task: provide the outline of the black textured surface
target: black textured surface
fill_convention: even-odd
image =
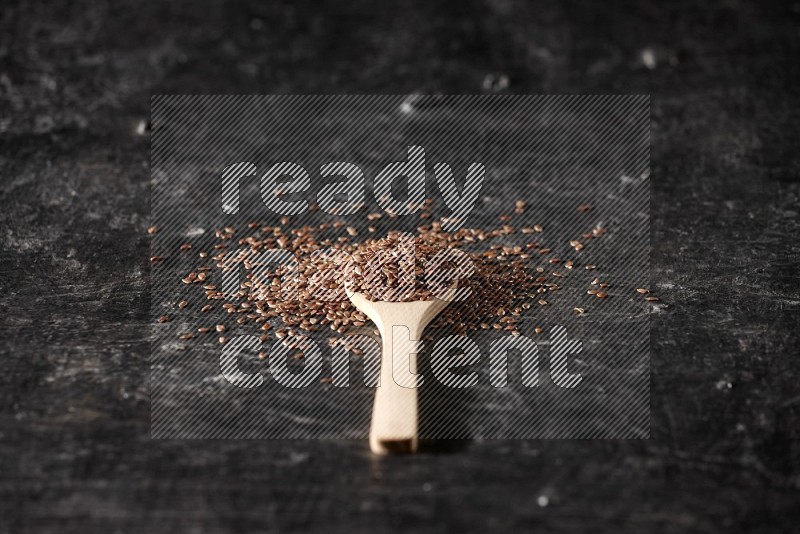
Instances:
[[[0,530],[9,532],[324,531],[584,530],[789,532],[796,530],[800,492],[800,406],[798,348],[798,110],[797,93],[800,7],[797,3],[619,4],[612,10],[590,3],[493,2],[393,3],[369,13],[369,4],[174,2],[164,6],[144,4],[13,2],[0,10],[0,199],[2,342],[0,349]],[[148,136],[136,133],[153,93],[480,92],[487,74],[507,73],[510,92],[616,92],[652,94],[653,283],[668,305],[652,320],[652,420],[650,441],[481,441],[453,451],[384,459],[371,458],[365,443],[344,441],[153,441],[149,440],[148,357]]]

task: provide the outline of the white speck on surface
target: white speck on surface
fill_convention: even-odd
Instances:
[[[540,495],[537,499],[537,505],[540,507],[547,507],[550,503],[550,502],[549,498],[545,495]]]
[[[650,48],[644,48],[640,53],[640,58],[643,65],[647,68],[651,70],[655,69],[657,65],[657,61],[655,51]]]
[[[137,125],[135,130],[136,134],[141,136],[145,134],[147,130],[147,122],[144,120],[140,120]]]
[[[206,230],[203,228],[197,227],[193,227],[188,230],[187,231],[185,235],[189,237],[199,236],[204,234]]]
[[[484,78],[482,85],[483,89],[487,91],[498,92],[502,91],[508,88],[510,84],[509,77],[505,74],[496,74],[487,74]]]

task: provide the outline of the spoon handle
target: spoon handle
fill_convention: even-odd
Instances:
[[[418,393],[417,356],[418,344],[414,339],[418,338],[418,328],[398,324],[393,326],[387,326],[382,333],[382,348],[380,384],[377,389],[374,401],[370,434],[370,449],[377,454],[402,453],[412,453],[418,449]]]

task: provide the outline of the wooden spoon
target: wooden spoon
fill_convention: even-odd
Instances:
[[[418,409],[416,340],[421,340],[425,327],[453,300],[458,283],[454,283],[447,291],[443,297],[428,301],[390,302],[369,300],[362,294],[346,290],[348,297],[354,306],[370,318],[377,326],[382,338],[382,351],[380,371],[380,382],[375,395],[369,440],[372,452],[383,455],[391,453],[412,453],[418,449]]]

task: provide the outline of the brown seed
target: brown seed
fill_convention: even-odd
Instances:
[[[228,339],[224,336],[220,336],[218,339],[218,340],[220,344],[224,344],[226,343]]]
[[[158,320],[159,323],[165,323],[171,321],[171,318],[168,316],[160,316]]]
[[[644,300],[653,302],[654,301],[658,301],[660,300],[659,297],[655,296],[649,296],[644,298],[646,299]]]
[[[541,334],[543,332],[543,328],[539,327],[535,327],[534,330],[535,333],[537,334]]]
[[[192,339],[193,335],[194,334],[188,333],[184,333],[182,334],[178,335],[179,339],[186,340]]]
[[[578,314],[583,314],[585,313],[585,309],[581,307],[576,307],[572,309]]]
[[[159,262],[164,260],[165,258],[162,256],[151,256],[150,259],[151,262]]]
[[[219,332],[224,332],[226,329],[225,325],[221,324],[219,324],[215,326],[216,331]]]
[[[345,272],[343,261],[323,252],[332,250],[346,252],[353,259],[358,288],[371,300],[383,300],[385,289],[397,284],[400,278],[399,264],[395,260],[401,257],[399,232],[390,229],[384,238],[374,239],[371,235],[359,242],[355,235],[323,236],[318,234],[331,229],[351,230],[343,221],[325,222],[311,226],[289,227],[287,217],[283,226],[265,226],[255,223],[248,225],[255,233],[236,236],[242,253],[229,258],[224,251],[210,253],[215,263],[198,267],[183,279],[188,284],[200,282],[209,300],[222,300],[222,306],[239,325],[252,321],[266,329],[273,318],[279,318],[285,327],[276,332],[277,337],[284,338],[291,332],[310,331],[326,326],[340,333],[367,325],[367,319],[346,300],[327,301],[315,298],[321,290],[335,291],[341,288],[341,273]],[[567,276],[560,273],[546,274],[544,267],[528,265],[533,249],[547,255],[553,250],[540,243],[515,244],[497,242],[516,231],[530,233],[544,231],[541,224],[517,230],[508,223],[494,229],[462,228],[452,233],[445,230],[443,224],[447,219],[431,219],[418,226],[414,244],[417,284],[405,300],[430,300],[434,295],[424,282],[426,262],[439,250],[451,248],[462,249],[474,260],[476,271],[469,283],[474,293],[465,311],[445,310],[435,321],[438,326],[449,325],[461,334],[476,329],[496,328],[518,333],[514,319],[541,299],[545,293],[559,291],[559,286],[547,281]],[[260,267],[256,256],[264,250],[274,250],[280,247],[296,254],[299,262],[297,299],[284,300],[282,292],[285,271],[273,266],[256,275]],[[243,264],[246,277],[232,298],[237,300],[235,304],[213,284],[207,282],[205,273],[216,268],[222,271],[238,270]],[[385,263],[370,276],[368,265],[379,256],[385,256]],[[218,240],[231,241],[234,228],[226,228],[217,232]],[[548,263],[562,263],[567,270],[575,266],[572,260],[548,259]],[[485,252],[474,251],[473,245],[486,244]],[[510,216],[502,216],[504,224],[511,220]],[[535,300],[520,303],[527,296]],[[496,317],[494,324],[485,317]]]
[[[152,226],[147,229],[147,233],[150,234],[155,234],[158,230],[157,226]]]
[[[180,245],[180,249],[186,251],[191,249],[192,247],[193,246],[189,243],[182,243],[184,244]]]
[[[201,333],[207,333],[211,331],[211,328],[209,327],[200,327],[196,330]]]
[[[188,301],[184,300],[182,300],[178,302],[177,306],[182,309],[186,307],[188,305]]]
[[[586,271],[587,270],[592,270],[596,269],[596,266],[592,264],[589,264],[585,266]]]
[[[588,204],[583,204],[578,207],[578,210],[585,213],[586,212],[590,211],[592,208],[592,206]]]
[[[649,289],[643,288],[637,288],[636,291],[641,294],[645,294],[649,293]]]
[[[607,293],[603,291],[600,291],[596,293],[596,297],[599,298],[603,299],[608,297],[608,295]]]
[[[209,304],[207,305],[206,305],[201,308],[201,312],[207,312],[213,309],[213,306]]]
[[[333,378],[331,377],[322,377],[321,376],[320,381],[322,384],[330,384],[333,382]]]

